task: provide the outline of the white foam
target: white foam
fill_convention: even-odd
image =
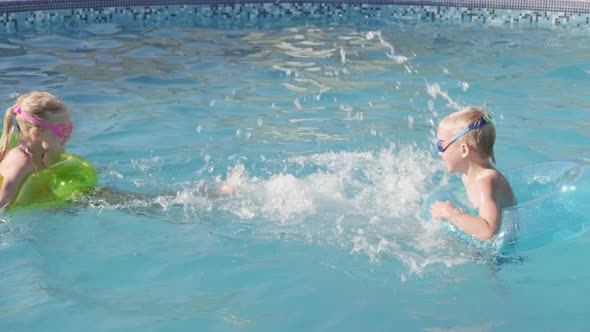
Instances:
[[[161,207],[165,214],[182,212],[183,216],[175,216],[175,220],[194,222],[223,214],[241,224],[250,224],[256,229],[255,233],[261,237],[284,238],[322,245],[339,246],[357,255],[366,255],[371,262],[392,258],[403,263],[408,269],[402,278],[423,273],[426,267],[434,264],[449,265],[464,263],[468,259],[449,253],[449,244],[436,224],[424,222],[420,218],[422,201],[438,183],[444,171],[442,162],[434,155],[414,145],[394,146],[379,151],[341,152],[330,152],[308,155],[299,155],[283,160],[264,158],[255,167],[249,168],[243,164],[244,160],[237,160],[228,169],[224,180],[216,177],[213,181],[201,180],[196,183],[187,183],[175,195],[163,195],[144,201],[128,201],[123,204],[126,209]],[[278,172],[270,170],[276,168],[277,163],[283,165]],[[225,196],[218,188],[224,188]]]
[[[399,148],[393,147],[376,152],[330,152],[305,156],[297,156],[287,160],[286,171],[264,178],[249,175],[241,164],[228,171],[228,181],[237,185],[235,195],[225,202],[223,209],[241,219],[246,219],[257,223],[258,234],[274,236],[278,233],[289,233],[291,238],[299,238],[303,241],[341,246],[356,254],[366,255],[373,263],[384,257],[394,257],[409,268],[405,276],[422,273],[427,266],[434,264],[453,265],[465,262],[466,258],[443,253],[448,244],[441,234],[437,225],[423,222],[419,218],[422,200],[433,186],[433,175],[443,172],[442,163],[430,154],[414,146],[403,146]],[[312,168],[311,172],[300,171]]]

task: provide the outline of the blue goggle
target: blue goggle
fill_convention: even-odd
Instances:
[[[438,140],[436,144],[437,148],[438,151],[442,153],[443,152],[455,141],[462,136],[468,132],[472,130],[477,129],[491,122],[491,118],[487,115],[478,123],[471,124],[459,132],[450,139],[446,145],[444,145],[445,141],[443,140]]]

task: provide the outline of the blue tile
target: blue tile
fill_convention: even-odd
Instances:
[[[490,25],[508,25],[554,27],[588,27],[590,23],[590,1],[544,0],[442,0],[336,1],[330,0],[305,2],[284,0],[239,2],[223,0],[188,0],[184,1],[172,0],[27,0],[14,1],[0,0],[0,34],[10,34],[26,32],[45,32],[74,27],[80,25],[100,23],[112,23],[133,27],[145,25],[154,26],[161,24],[213,24],[222,25],[248,23],[268,19],[282,19],[286,18],[346,20],[357,18],[383,18],[393,21],[402,19],[408,20],[456,23],[461,24],[465,22]]]

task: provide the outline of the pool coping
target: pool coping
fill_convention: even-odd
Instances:
[[[253,3],[253,4],[272,3],[276,4],[283,3],[321,3],[359,5],[405,5],[459,7],[474,8],[503,9],[545,11],[571,13],[590,13],[590,0],[362,0],[347,0],[343,1],[327,0],[308,0],[304,1],[298,0],[251,0],[247,1],[235,0],[110,0],[0,0],[0,13],[8,13],[63,9],[93,8],[147,6],[198,5],[225,5]]]

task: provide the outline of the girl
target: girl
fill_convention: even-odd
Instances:
[[[70,137],[73,129],[68,110],[59,99],[47,92],[39,92],[35,91],[20,96],[16,101],[15,105],[6,110],[2,135],[0,139],[0,175],[1,179],[0,192],[0,208],[4,208],[13,201],[24,179],[31,173],[48,167],[55,156],[65,151],[66,144]],[[11,138],[15,121],[18,132],[18,142],[16,148],[11,148]]]

